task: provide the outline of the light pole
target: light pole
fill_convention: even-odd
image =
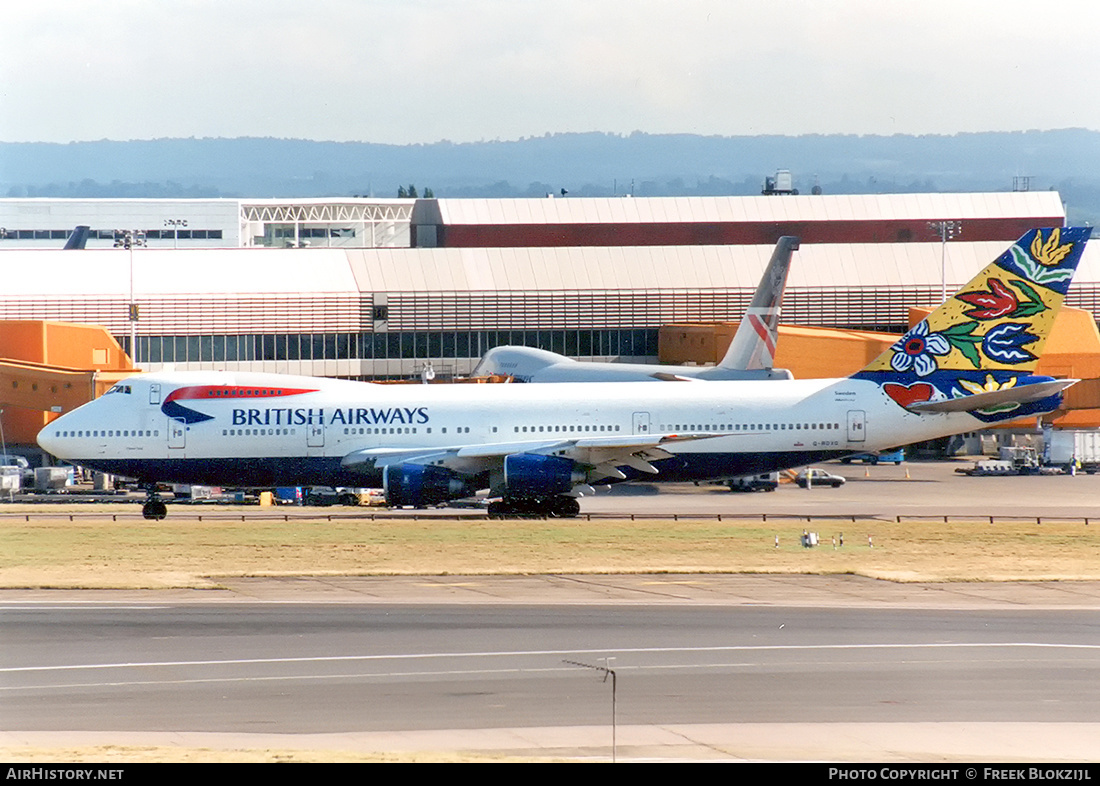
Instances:
[[[138,365],[136,335],[136,328],[138,317],[138,308],[135,300],[134,281],[134,247],[139,246],[143,247],[147,246],[145,231],[135,230],[115,230],[115,236],[114,247],[127,249],[129,253],[129,303],[128,316],[130,324],[130,355],[132,364],[135,369]]]
[[[597,659],[605,662],[606,666],[598,666],[570,660],[562,660],[567,664],[590,669],[602,674],[604,683],[610,678],[612,687],[611,717],[612,725],[612,758],[613,764],[617,759],[617,674],[611,667],[614,657],[605,657]]]
[[[928,227],[941,239],[941,303],[946,302],[947,296],[945,254],[946,256],[946,244],[949,239],[953,239],[962,233],[962,222],[955,220],[929,222]]]

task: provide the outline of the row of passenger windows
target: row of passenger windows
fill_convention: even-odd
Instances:
[[[54,437],[129,437],[133,438],[154,437],[160,437],[159,430],[65,430],[56,432]]]
[[[514,431],[518,433],[544,433],[549,432],[554,433],[569,432],[567,433],[580,432],[619,432],[621,427],[617,425],[556,425],[552,426],[518,426],[514,427]]]
[[[346,427],[342,430],[344,435],[364,435],[387,434],[415,434],[419,433],[417,427]],[[454,429],[455,433],[463,433],[468,434],[472,430],[469,426],[459,427]],[[442,427],[439,432],[443,434],[448,433],[448,427]],[[426,434],[432,434],[432,428],[429,427],[424,430]],[[492,432],[496,433],[497,427],[492,427]]]
[[[784,423],[774,424],[661,424],[660,428],[661,432],[676,432],[680,431],[730,433],[749,431],[816,430],[836,430],[840,428],[838,423]],[[598,432],[609,433],[622,431],[620,425],[554,425],[536,426],[513,426],[514,433],[587,433]],[[342,433],[346,435],[413,434],[419,433],[416,428],[371,427],[349,428],[345,427]],[[455,433],[470,433],[470,427],[457,427]],[[431,434],[433,429],[427,428],[425,433]],[[441,433],[447,433],[447,428],[443,427]],[[496,432],[498,427],[492,427],[492,432]]]
[[[772,424],[662,424],[659,429],[663,432],[690,431],[708,431],[730,433],[745,431],[816,430],[835,430],[841,427],[836,423],[793,423]],[[514,433],[564,433],[621,432],[620,425],[572,425],[534,426],[514,426]],[[63,437],[160,437],[159,430],[87,430],[71,431],[58,431],[54,436]],[[296,428],[232,428],[222,430],[222,436],[296,435]],[[417,434],[417,427],[399,427],[349,428],[345,427],[342,433],[346,435]],[[455,433],[470,433],[470,427],[455,427]],[[442,427],[441,433],[446,434],[448,428]],[[426,433],[431,434],[433,429],[427,428]],[[493,427],[492,432],[496,432],[497,428]]]
[[[841,427],[836,423],[783,423],[775,424],[661,424],[660,432],[705,432],[732,433],[748,431],[817,430],[836,430]],[[536,426],[514,426],[513,433],[616,433],[621,431],[621,425],[554,425]],[[419,434],[417,427],[344,427],[342,434],[349,435]],[[296,429],[222,429],[222,436],[296,434]],[[455,433],[470,433],[471,429],[467,426],[454,428]],[[444,426],[439,433],[446,434],[448,429]],[[425,430],[426,435],[432,433],[432,427]],[[497,427],[492,427],[493,434],[497,431]]]
[[[442,358],[467,359],[479,357],[493,347],[504,345],[521,345],[541,348],[570,356],[589,357],[612,356],[656,356],[658,331],[654,329],[587,330],[414,331],[392,332],[159,336],[138,336],[137,355],[140,362],[154,363],[364,359],[427,359]],[[130,355],[129,335],[118,335],[116,339]]]
[[[768,424],[681,424],[660,424],[660,432],[704,432],[733,433],[747,431],[817,430],[832,430],[839,429],[839,423],[790,423]],[[607,425],[570,425],[566,426],[557,425],[553,426],[514,426],[515,433],[608,432],[619,432],[622,427]]]
[[[840,428],[838,423],[770,423],[749,424],[673,424],[660,426],[661,431],[709,431],[731,433],[746,431],[815,430],[835,430]]]

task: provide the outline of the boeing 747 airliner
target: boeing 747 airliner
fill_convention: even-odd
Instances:
[[[44,450],[66,461],[152,484],[168,482],[254,487],[308,485],[381,486],[393,506],[429,506],[490,490],[490,515],[538,514],[572,516],[580,512],[577,497],[590,492],[592,484],[643,478],[653,481],[696,481],[754,474],[941,437],[1054,410],[1070,380],[1035,376],[1034,367],[1092,230],[1057,228],[1031,231],[862,371],[843,379],[702,382],[684,385],[624,382],[547,385],[385,385],[282,375],[208,372],[148,374],[126,378],[101,397],[50,423],[37,437]],[[144,508],[147,518],[163,518],[166,508],[152,493]]]

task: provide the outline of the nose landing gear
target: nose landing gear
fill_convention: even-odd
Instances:
[[[148,520],[162,520],[167,517],[167,509],[165,503],[160,499],[154,490],[150,490],[143,506],[142,513],[144,518]]]

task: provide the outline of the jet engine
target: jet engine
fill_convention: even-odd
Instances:
[[[467,480],[450,470],[440,467],[404,463],[386,466],[383,471],[383,483],[387,504],[394,507],[403,506],[425,507],[472,495],[476,492]]]
[[[585,474],[576,469],[576,461],[561,457],[522,453],[506,456],[504,463],[504,477],[505,485],[510,496],[543,498],[569,492],[575,484],[585,481]]]

